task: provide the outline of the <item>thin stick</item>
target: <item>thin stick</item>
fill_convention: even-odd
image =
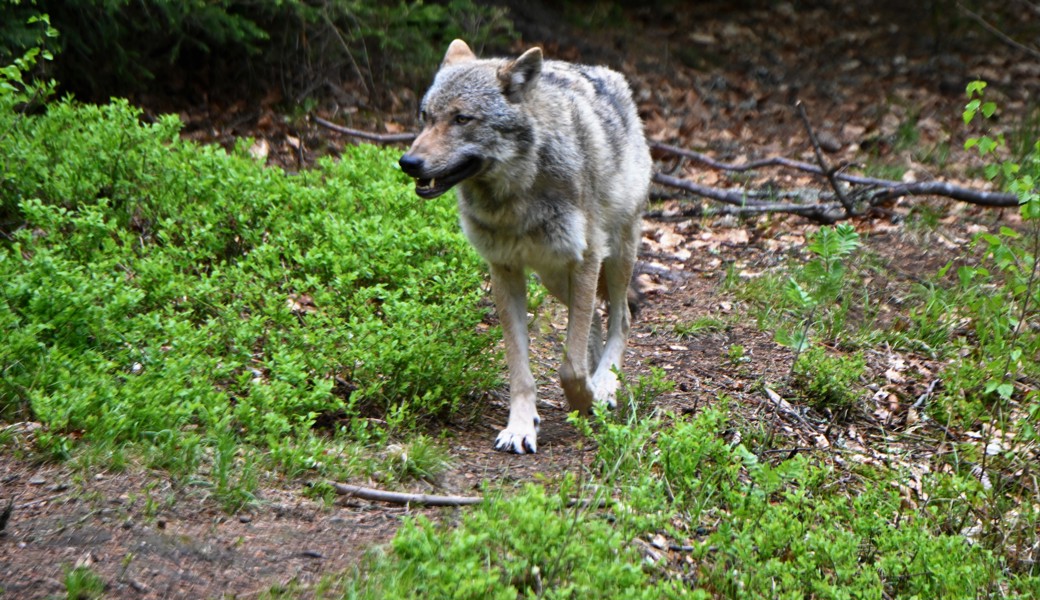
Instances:
[[[654,182],[671,187],[677,188],[727,204],[742,207],[762,204],[754,200],[746,191],[738,189],[722,189],[705,186],[683,179],[660,173],[655,173],[653,177]]]
[[[831,216],[842,209],[840,203],[835,202],[818,205],[804,205],[784,203],[756,205],[741,207],[720,207],[716,208],[696,206],[676,211],[650,210],[644,213],[644,218],[662,222],[679,222],[688,220],[693,218],[726,216],[745,217],[774,213],[792,214],[805,217],[826,224],[836,222],[838,218]]]
[[[705,154],[661,142],[650,142],[650,147],[657,151],[686,157],[718,170],[737,172],[743,172],[768,167],[785,167],[817,175],[825,175],[819,166],[782,157],[774,157],[741,163],[728,163],[715,160]],[[840,180],[852,183],[871,185],[876,185],[885,181],[871,178],[859,178],[838,173],[836,177]]]
[[[1040,59],[1040,51],[1034,48],[1025,45],[1015,40],[987,21],[981,16],[970,10],[958,2],[957,7],[982,26],[982,27],[1005,43],[1028,54],[1033,57]]]
[[[430,506],[461,506],[478,504],[484,501],[482,497],[447,496],[420,494],[402,493],[383,490],[334,482],[328,482],[338,494],[352,496],[368,500],[400,504],[416,504]]]
[[[851,201],[847,198],[839,185],[835,175],[835,170],[828,166],[815,133],[809,119],[803,103],[799,100],[795,105],[799,115],[808,134],[818,163],[820,167],[846,212],[846,216],[854,216],[854,207]]]
[[[381,143],[401,143],[410,142],[415,139],[416,134],[412,133],[388,134],[381,134],[348,128],[331,122],[317,116],[311,116],[314,122],[324,127],[343,134],[358,138]]]

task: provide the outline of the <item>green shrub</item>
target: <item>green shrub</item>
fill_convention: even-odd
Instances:
[[[92,600],[104,598],[106,585],[103,579],[86,566],[78,566],[74,568],[66,567],[63,582],[66,592],[66,597],[72,600]]]
[[[1040,374],[1035,358],[1040,351],[1040,336],[1030,322],[1040,302],[1040,194],[1036,186],[1040,178],[1040,141],[1016,142],[1025,153],[1018,161],[999,161],[996,152],[1007,144],[1003,135],[987,136],[983,122],[984,135],[966,139],[965,149],[975,149],[986,162],[985,173],[991,179],[1000,180],[1005,188],[1018,196],[1022,225],[1017,229],[1003,225],[997,231],[980,233],[973,242],[981,261],[959,267],[954,271],[956,284],[950,292],[959,315],[969,323],[967,336],[960,340],[959,359],[948,365],[943,375],[945,386],[939,411],[941,420],[948,421],[954,415],[973,421],[989,412],[988,418],[1005,421],[1008,413],[1033,414],[1039,411],[1035,390],[1024,389],[1015,382],[1033,380]],[[998,105],[985,99],[986,82],[974,81],[967,86],[968,103],[963,114],[965,124],[972,123],[980,115],[988,119],[997,115]],[[1027,433],[1026,440],[1037,441],[1029,417],[1020,419],[1014,428]],[[952,270],[948,264],[939,274],[942,278]]]
[[[862,396],[863,386],[860,380],[865,371],[865,360],[860,352],[848,356],[830,355],[823,346],[814,346],[800,355],[794,365],[793,374],[793,382],[805,395],[806,400],[817,409],[827,409],[835,412],[846,413],[855,406]]]
[[[728,439],[733,427],[724,407],[711,407],[690,418],[667,423],[656,417],[633,423],[611,424],[596,434],[602,466],[624,464],[608,482],[618,497],[613,522],[631,537],[646,537],[658,532],[688,554],[691,570],[683,577],[694,593],[708,593],[711,597],[786,598],[980,597],[1010,588],[1012,596],[1025,597],[1038,584],[1035,576],[1005,574],[1003,562],[990,550],[970,542],[957,532],[950,535],[944,508],[939,503],[927,510],[909,510],[896,485],[905,475],[887,468],[852,477],[856,490],[834,485],[835,473],[826,462],[800,454],[784,460],[767,461]],[[924,478],[926,488],[944,486],[945,475]],[[954,494],[953,502],[961,502],[963,497]]]
[[[825,333],[832,339],[842,335],[848,307],[838,303],[846,283],[847,264],[861,246],[860,237],[851,224],[843,223],[833,227],[822,227],[808,238],[808,250],[813,256],[804,266],[789,277],[784,287],[783,299],[785,304],[798,319],[797,326],[779,328],[775,335],[778,342],[795,350],[796,355],[811,344],[811,332],[821,324],[825,326]]]
[[[1012,502],[1015,518],[995,521],[1023,523],[987,533],[983,511],[999,497],[973,475],[923,471],[909,472],[879,464],[836,472],[829,455],[788,452],[768,458],[754,454],[740,443],[726,406],[714,405],[688,418],[650,414],[574,422],[583,433],[593,437],[597,449],[592,480],[579,485],[573,477],[564,477],[553,494],[539,487],[490,492],[487,503],[466,509],[458,523],[436,525],[422,517],[405,523],[386,552],[377,552],[362,569],[325,583],[326,590],[334,585],[344,598],[617,598],[923,598],[1034,597],[1040,582],[1028,557],[1035,539],[1036,511]],[[633,397],[664,388],[659,372],[633,386]],[[999,545],[1001,539],[1015,543],[1021,563]],[[963,531],[983,525],[970,539]],[[918,482],[916,495],[907,486],[907,480]]]
[[[0,116],[0,200],[0,416],[39,419],[55,432],[81,432],[84,438],[159,443],[171,448],[199,443],[187,430],[215,428],[261,444],[312,426],[320,415],[330,414],[345,422],[362,414],[381,416],[395,425],[453,411],[471,394],[495,384],[493,336],[480,332],[483,267],[458,230],[456,213],[450,202],[418,203],[394,167],[395,152],[366,146],[349,149],[339,162],[323,161],[318,169],[295,176],[264,167],[249,158],[179,140],[177,118],[166,117],[151,125],[139,124],[139,112],[121,101],[104,106],[51,105],[45,115],[18,118],[8,107]]]
[[[0,104],[37,102],[44,100],[53,90],[56,84],[37,75],[43,70],[42,66],[53,60],[53,55],[48,46],[59,34],[50,24],[49,15],[40,14],[28,6],[14,14],[6,17],[4,23],[0,25],[0,39],[10,39],[10,47],[0,41]],[[18,8],[18,2],[14,0],[0,0],[0,5],[7,10]]]
[[[638,552],[620,532],[600,516],[578,505],[567,508],[567,492],[573,488],[566,485],[560,494],[547,494],[542,487],[528,486],[505,497],[498,497],[468,511],[457,528],[441,527],[422,517],[405,522],[392,543],[393,554],[377,560],[366,575],[352,583],[346,597],[361,598],[498,599],[513,600],[517,597],[658,599],[679,597],[681,588],[668,581],[655,581],[641,566]]]

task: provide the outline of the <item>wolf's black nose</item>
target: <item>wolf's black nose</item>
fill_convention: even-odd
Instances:
[[[424,160],[409,154],[404,154],[399,160],[399,164],[404,172],[410,176],[417,177],[421,175],[423,168]]]

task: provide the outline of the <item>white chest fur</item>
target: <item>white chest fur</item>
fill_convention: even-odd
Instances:
[[[460,220],[463,231],[477,251],[490,263],[538,270],[551,269],[581,261],[589,246],[585,217],[577,210],[569,210],[545,220],[536,218],[514,220],[504,223],[493,220],[485,221],[478,216],[470,213],[463,208]]]

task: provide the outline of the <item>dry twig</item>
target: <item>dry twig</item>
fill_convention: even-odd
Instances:
[[[978,14],[970,10],[958,2],[957,7],[993,35],[1008,45],[1026,53],[1035,59],[1040,59],[1040,52],[1035,48],[1023,44],[1012,38]]]
[[[820,146],[818,139],[809,119],[803,103],[801,101],[797,101],[795,106],[806,130],[813,148],[819,167],[830,184],[841,204],[845,210],[846,217],[854,216],[855,212],[853,203],[847,197],[841,188],[835,176],[836,170],[828,166]]]
[[[403,143],[412,141],[417,136],[413,133],[389,134],[381,134],[348,128],[331,122],[317,116],[312,116],[313,121],[322,126],[337,132],[354,137],[380,143]]]
[[[352,496],[368,500],[400,504],[416,504],[430,506],[463,506],[477,504],[484,501],[483,497],[450,496],[418,494],[394,492],[366,487],[333,482],[328,482],[338,494]]]

